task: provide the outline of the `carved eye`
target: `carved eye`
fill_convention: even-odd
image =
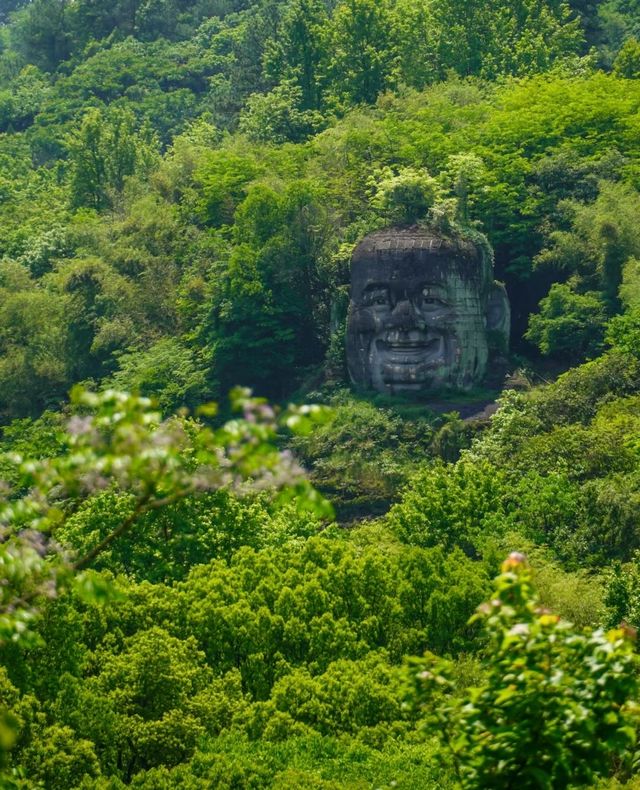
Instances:
[[[389,306],[389,295],[387,289],[377,289],[366,294],[365,301],[368,306]]]
[[[423,307],[434,309],[442,308],[447,306],[447,303],[437,295],[433,293],[430,289],[426,288],[422,291],[421,298],[421,303]]]

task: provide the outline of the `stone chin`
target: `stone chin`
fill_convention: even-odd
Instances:
[[[479,249],[467,241],[454,241],[422,228],[393,228],[366,236],[353,253],[351,272],[351,296],[347,328],[346,348],[349,371],[353,383],[360,388],[388,393],[421,393],[444,388],[469,389],[481,381],[485,374],[489,357],[489,335],[498,336],[503,350],[508,342],[509,310],[505,289],[494,282],[491,265]]]

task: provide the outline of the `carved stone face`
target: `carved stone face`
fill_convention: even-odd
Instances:
[[[485,375],[489,354],[489,331],[502,336],[503,344],[508,343],[509,313],[506,292],[494,282],[490,264],[471,242],[454,242],[424,230],[411,228],[380,231],[366,237],[353,254],[351,272],[351,299],[347,330],[347,361],[352,380],[358,386],[387,393],[418,392],[445,387],[467,389],[480,382]]]

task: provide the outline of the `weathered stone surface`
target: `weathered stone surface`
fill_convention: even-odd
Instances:
[[[503,286],[495,282],[489,257],[470,241],[449,239],[429,230],[415,227],[387,229],[370,234],[354,250],[351,268],[351,297],[347,328],[347,360],[352,382],[360,388],[389,393],[421,392],[443,388],[468,389],[481,382],[487,371],[491,346],[506,348],[508,344],[510,317],[507,295]]]

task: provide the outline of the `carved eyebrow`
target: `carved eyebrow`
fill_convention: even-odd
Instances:
[[[369,283],[364,290],[364,294],[373,291],[378,291],[383,290],[387,291],[389,288],[389,284],[379,283]]]
[[[447,290],[445,286],[441,284],[435,284],[426,282],[421,284],[417,286],[417,290],[429,290],[439,294],[447,295]]]

